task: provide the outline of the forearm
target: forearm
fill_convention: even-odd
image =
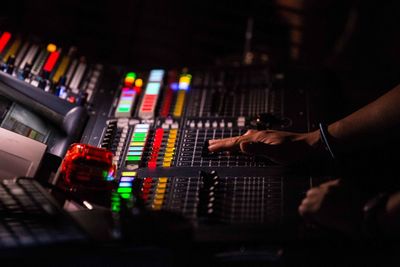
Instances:
[[[380,139],[384,139],[382,135],[386,133],[388,129],[400,124],[400,85],[399,85],[373,102],[348,116],[328,126],[329,133],[341,144],[352,147],[353,146],[358,146],[368,139],[369,143],[378,139],[376,138],[372,138],[378,134],[380,135]]]

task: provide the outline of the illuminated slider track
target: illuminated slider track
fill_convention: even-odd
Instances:
[[[152,70],[149,76],[149,80],[146,86],[145,94],[144,94],[139,110],[138,116],[142,119],[153,119],[155,114],[155,110],[159,95],[162,84],[162,82],[164,74],[164,70]]]
[[[180,118],[182,115],[185,99],[187,90],[189,89],[190,83],[192,76],[189,74],[182,74],[180,77],[178,87],[178,91],[176,100],[174,108],[173,115],[176,118]]]
[[[5,48],[7,44],[11,38],[11,33],[7,32],[3,32],[3,33],[0,38],[0,53],[3,53]]]
[[[137,124],[134,129],[132,134],[131,141],[129,145],[125,160],[125,165],[128,166],[137,167],[140,165],[145,146],[149,131],[149,124]]]

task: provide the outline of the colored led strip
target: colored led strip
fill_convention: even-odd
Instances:
[[[166,177],[162,177],[158,178],[157,186],[156,187],[152,205],[152,209],[156,210],[160,210],[161,209],[165,199],[165,195],[167,190],[168,178]]]
[[[0,40],[0,52],[1,54],[9,41],[11,37],[11,33],[7,32],[5,32],[1,35]]]
[[[16,39],[12,45],[3,58],[3,62],[4,61],[6,62],[10,56],[14,55],[15,56],[21,44],[21,39],[17,38],[19,39]]]
[[[150,82],[149,82],[146,87],[145,95],[144,95],[139,111],[139,117],[143,119],[151,119],[154,117],[155,107],[157,102],[160,89],[161,85],[160,83]]]
[[[173,114],[174,117],[177,118],[181,117],[183,110],[184,103],[186,94],[186,90],[179,90],[178,93],[174,109]]]
[[[179,89],[176,101],[174,108],[173,115],[176,118],[178,118],[182,116],[183,109],[185,100],[186,92],[189,88],[192,76],[189,74],[182,74],[180,77],[179,81],[178,88]]]
[[[162,128],[158,128],[155,133],[152,150],[149,161],[148,162],[148,167],[153,168],[155,168],[157,165],[157,160],[160,150],[164,133],[164,131]]]
[[[122,90],[117,107],[115,113],[115,117],[130,117],[131,115],[136,96],[136,92],[134,89],[125,87],[126,88],[122,88]]]
[[[139,164],[141,160],[148,134],[149,130],[149,125],[147,124],[137,124],[134,129],[131,139],[130,145],[129,145],[125,160],[127,166],[128,165],[139,165]]]
[[[149,78],[149,82],[147,83],[145,93],[140,106],[138,116],[142,119],[150,119],[154,118],[154,115],[155,109],[160,91],[162,81],[164,73],[164,71],[162,70],[152,70],[150,73]]]
[[[61,61],[61,62],[58,67],[52,79],[54,83],[58,83],[58,82],[60,79],[65,73],[69,64],[70,60],[71,59],[67,56],[64,56]]]
[[[55,52],[51,52],[43,68],[43,70],[49,73],[51,73],[60,55],[60,51],[53,51]]]
[[[177,137],[178,130],[176,129],[171,129],[169,133],[165,150],[162,166],[165,167],[170,167],[172,163],[174,157],[175,151],[175,145]]]

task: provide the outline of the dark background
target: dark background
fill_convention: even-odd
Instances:
[[[287,69],[295,67],[323,78],[320,87],[334,87],[334,96],[332,100],[339,117],[367,103],[396,85],[400,76],[399,66],[400,58],[400,1],[392,0],[383,1],[371,0],[272,0],[237,1],[219,0],[188,1],[136,0],[92,1],[70,0],[53,1],[45,0],[22,0],[3,2],[0,9],[0,31],[5,30],[37,37],[45,42],[53,42],[64,47],[71,45],[78,46],[80,53],[92,60],[107,64],[130,66],[136,69],[158,67],[193,67],[240,62],[243,56],[246,26],[248,19],[252,18],[254,22],[251,50],[258,56],[267,55],[271,65]]]

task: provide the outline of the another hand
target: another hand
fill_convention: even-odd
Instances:
[[[231,151],[229,152],[240,151],[244,153],[255,155],[264,156],[277,163],[286,164],[307,159],[316,151],[316,147],[320,137],[318,131],[309,133],[296,133],[279,131],[267,130],[263,131],[249,130],[244,135],[230,138],[210,140],[209,143],[209,152]]]
[[[334,180],[322,184],[309,190],[298,209],[300,214],[307,220],[330,229],[335,230],[351,235],[356,234],[360,229],[363,213],[362,214],[363,205],[365,201],[357,191],[353,188],[343,185],[340,180]]]

